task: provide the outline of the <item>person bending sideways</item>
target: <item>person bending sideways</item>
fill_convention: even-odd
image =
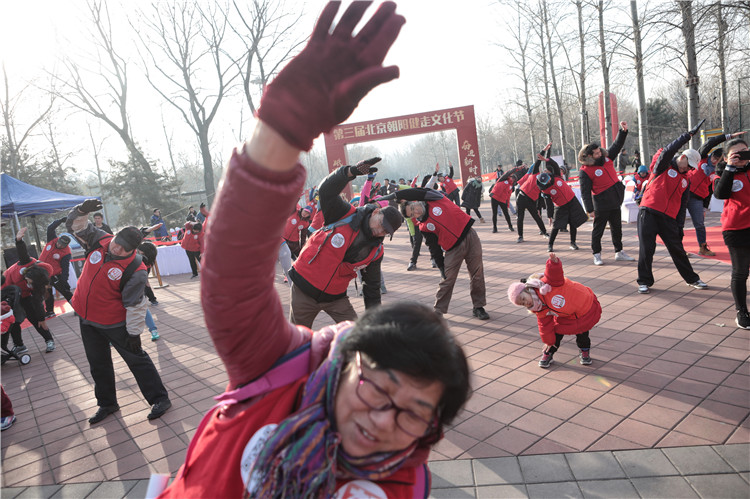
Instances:
[[[314,332],[287,322],[273,282],[277,248],[286,219],[301,195],[307,172],[298,162],[300,151],[310,149],[314,138],[346,119],[369,89],[399,76],[397,67],[382,67],[382,61],[404,22],[393,3],[385,2],[355,36],[351,34],[370,2],[353,2],[330,33],[339,2],[330,2],[325,8],[307,45],[265,89],[252,138],[232,153],[212,211],[216,215],[206,236],[205,265],[201,291],[208,330],[227,371],[229,387],[199,426],[186,453],[185,463],[160,498],[221,497],[425,497],[430,493],[427,460],[430,448],[442,438],[444,428],[456,415],[469,396],[468,366],[463,352],[438,314],[418,303],[398,303],[369,308],[355,323],[346,322]],[[226,245],[227,237],[238,244]]]

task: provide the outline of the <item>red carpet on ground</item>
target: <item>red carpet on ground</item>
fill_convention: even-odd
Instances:
[[[699,246],[695,234],[695,229],[685,229],[684,233],[683,244],[685,251],[703,258],[709,258],[719,260],[731,265],[730,255],[727,248],[724,243],[721,226],[714,226],[712,227],[706,227],[706,238],[708,246],[715,254],[715,256],[707,256],[699,255]],[[660,238],[656,238],[659,244],[663,244]]]

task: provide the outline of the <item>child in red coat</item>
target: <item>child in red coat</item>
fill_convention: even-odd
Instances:
[[[582,365],[591,365],[589,331],[601,318],[601,306],[592,290],[584,285],[564,277],[562,263],[551,251],[545,269],[544,276],[540,278],[533,276],[524,282],[514,283],[508,289],[509,300],[515,305],[525,307],[536,314],[541,338],[545,346],[539,366],[547,369],[552,362],[553,355],[558,349],[564,335],[576,335],[576,343],[580,350],[579,360]]]

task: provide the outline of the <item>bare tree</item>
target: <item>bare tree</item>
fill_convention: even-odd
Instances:
[[[560,149],[564,162],[566,155],[565,149],[567,140],[566,140],[564,120],[563,104],[555,70],[554,57],[552,45],[552,39],[549,25],[550,24],[548,4],[546,0],[542,1],[542,18],[549,59],[548,61],[551,81],[555,96],[555,103],[557,112],[560,141]],[[558,22],[562,19],[558,17]]]
[[[605,134],[604,135],[606,146],[610,145],[613,139],[612,134],[612,113],[610,99],[610,89],[609,66],[604,26],[604,16],[605,8],[603,0],[599,0],[597,4],[597,10],[599,26],[599,38],[601,65],[604,90],[603,93]]]
[[[641,28],[638,15],[637,0],[631,0],[631,16],[633,27],[633,38],[635,49],[634,64],[635,62],[636,81],[638,97],[638,124],[640,156],[644,162],[650,157],[650,150],[648,128],[648,118],[646,104],[646,98],[644,84],[643,57],[641,45]]]
[[[98,186],[99,190],[98,192],[100,196],[104,193],[104,182],[99,159],[104,140],[100,141],[98,145],[94,138],[90,125],[88,125],[89,134],[92,146],[92,151],[94,156],[96,168]],[[103,204],[104,218],[108,223],[110,220],[107,207],[107,204]]]
[[[245,98],[254,116],[257,109],[256,102],[268,82],[290,58],[293,54],[306,40],[298,35],[299,31],[294,29],[303,15],[302,11],[293,7],[289,8],[283,0],[251,0],[251,2],[239,4],[233,0],[233,5],[243,29],[230,23],[232,29],[247,47],[242,57],[235,61],[240,70]]]
[[[139,31],[142,49],[149,62],[144,61],[145,76],[153,88],[180,113],[197,138],[203,162],[203,174],[207,198],[210,205],[215,195],[215,181],[209,132],[222,101],[238,75],[231,60],[224,51],[223,44],[227,26],[227,17],[217,5],[202,6],[187,0],[177,0],[169,3],[153,3],[149,12],[142,12],[140,17],[147,30]]]
[[[54,104],[54,94],[50,94],[50,100],[48,105],[44,107],[25,129],[21,128],[15,117],[15,109],[24,98],[24,93],[31,88],[33,84],[27,84],[12,97],[7,72],[3,63],[3,72],[4,94],[0,102],[0,108],[3,118],[3,126],[6,132],[7,148],[7,165],[3,163],[3,169],[15,178],[19,177],[20,168],[25,165],[23,152],[26,142],[33,134],[35,129],[49,116]]]
[[[682,18],[681,28],[684,39],[686,70],[685,84],[687,89],[688,107],[688,128],[692,128],[700,119],[699,80],[697,58],[695,44],[695,24],[693,20],[692,7],[691,1],[685,0],[680,0],[678,3]],[[698,137],[694,137],[689,141],[692,148],[698,148]]]

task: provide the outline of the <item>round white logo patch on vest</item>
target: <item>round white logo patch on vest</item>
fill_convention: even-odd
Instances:
[[[48,244],[45,249],[48,251],[51,250],[52,246],[51,244]]]
[[[670,168],[667,172],[668,175],[672,178],[676,178],[678,174],[675,170]]]
[[[352,498],[363,499],[386,499],[387,495],[383,489],[380,486],[373,482],[365,480],[354,480],[343,485],[339,488],[334,496],[334,499],[348,499]]]
[[[292,225],[296,225],[297,224],[297,220],[296,218],[292,218],[291,221]]]
[[[58,260],[60,259],[60,254],[56,253],[53,254],[53,259]]]
[[[553,188],[553,189],[550,190],[550,194],[553,195],[555,195],[557,192],[557,190]]]
[[[196,238],[196,241],[199,237],[197,234],[193,236],[195,240]]]
[[[89,262],[92,264],[97,264],[101,261],[102,257],[102,256],[101,252],[97,251],[93,252],[89,258]]]
[[[345,243],[345,239],[343,235],[339,233],[337,233],[332,237],[331,242],[332,246],[335,248],[341,248]]]
[[[258,489],[262,478],[259,472],[252,473],[254,465],[266,442],[278,425],[276,424],[270,424],[260,428],[251,438],[244,449],[240,463],[240,468],[241,477],[248,491],[252,493]]]
[[[744,186],[743,182],[740,180],[736,179],[733,181],[732,188],[732,192],[738,192],[742,190]]]
[[[434,207],[432,211],[432,214],[436,216],[438,216],[442,215],[442,209],[439,207]]]
[[[565,297],[561,295],[556,295],[550,300],[551,305],[555,308],[562,308],[565,304]]]
[[[429,231],[434,231],[435,229],[435,225],[432,223],[428,223],[427,222],[426,227]]]
[[[562,181],[560,180],[559,179],[556,183],[557,186],[560,187],[562,186]]]
[[[123,273],[121,269],[116,267],[112,267],[107,273],[108,278],[113,281],[118,280],[121,278]]]
[[[598,178],[599,177],[603,175],[603,170],[599,169],[595,170],[595,174]]]
[[[687,188],[687,180],[683,178],[681,184],[683,189]]]

